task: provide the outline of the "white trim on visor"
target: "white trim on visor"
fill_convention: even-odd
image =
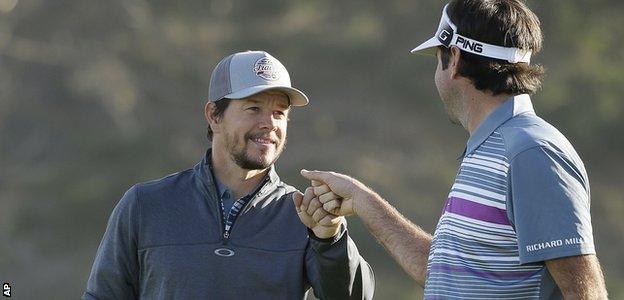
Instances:
[[[411,53],[417,53],[435,54],[435,47],[440,46],[450,47],[451,46],[456,46],[464,51],[478,55],[499,59],[506,60],[512,63],[524,62],[525,63],[530,63],[531,51],[518,48],[497,46],[489,44],[465,37],[457,33],[457,27],[450,19],[447,14],[448,3],[444,8],[440,22],[437,30],[435,36],[421,44],[412,50]]]

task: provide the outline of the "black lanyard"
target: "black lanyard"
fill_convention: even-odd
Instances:
[[[221,197],[219,197],[219,201],[221,206],[221,210],[222,218],[224,221],[223,227],[224,226],[223,236],[225,239],[229,239],[230,233],[233,225],[242,210],[246,205],[259,191],[266,183],[268,180],[268,175],[254,192],[235,201],[228,213],[227,218],[225,215],[225,208]]]

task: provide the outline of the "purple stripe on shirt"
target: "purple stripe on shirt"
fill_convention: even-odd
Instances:
[[[456,197],[451,197],[447,200],[447,204],[444,211],[453,213],[467,217],[491,223],[506,225],[511,225],[507,217],[505,210],[485,205]]]
[[[525,280],[535,275],[536,273],[541,272],[542,268],[535,271],[492,271],[478,270],[462,266],[456,266],[445,264],[431,264],[429,271],[432,272],[439,272],[455,274],[460,273],[466,273],[477,276],[481,278],[496,279],[504,279]]]

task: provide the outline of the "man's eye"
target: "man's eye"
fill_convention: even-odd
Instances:
[[[273,113],[279,117],[283,117],[285,116],[285,112],[281,111],[276,111]]]
[[[250,107],[246,109],[249,110],[254,111],[258,111],[261,109],[258,107]]]

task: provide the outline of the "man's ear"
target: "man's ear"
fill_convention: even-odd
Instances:
[[[216,108],[216,107],[215,103],[211,101],[207,101],[205,106],[205,110],[204,112],[206,120],[211,129],[213,133],[219,131],[219,119],[215,117],[214,112]]]
[[[452,79],[457,79],[459,76],[458,72],[459,68],[461,52],[459,48],[454,46],[453,45],[450,49],[451,54],[450,56],[448,68]]]

